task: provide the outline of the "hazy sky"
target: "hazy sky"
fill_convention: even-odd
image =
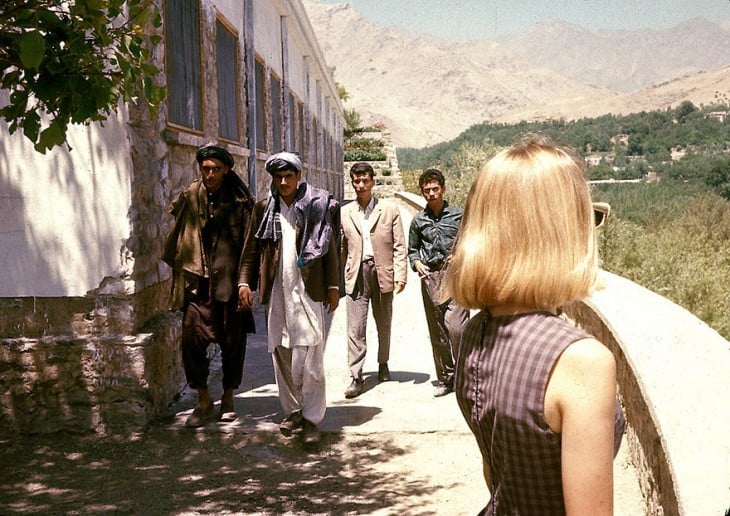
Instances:
[[[711,21],[730,21],[730,0],[461,0],[324,0],[328,3],[349,3],[365,18],[383,25],[401,27],[415,32],[435,35],[443,39],[461,41],[472,39],[488,39],[520,32],[541,21],[560,19],[591,29],[623,29],[668,28],[695,17],[701,16]]]

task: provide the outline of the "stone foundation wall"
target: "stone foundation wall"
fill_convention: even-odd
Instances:
[[[142,332],[129,337],[63,336],[50,336],[35,338],[5,338],[0,341],[0,427],[3,434],[30,434],[62,431],[106,433],[141,429],[162,413],[185,385],[179,350],[180,317],[173,312],[159,317]]]
[[[130,296],[93,294],[79,298],[0,298],[0,434],[49,433],[59,431],[104,433],[140,429],[162,414],[184,387],[185,383],[179,348],[181,329],[180,313],[160,310],[167,305],[169,280]]]

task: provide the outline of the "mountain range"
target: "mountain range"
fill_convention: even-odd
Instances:
[[[608,30],[592,31],[561,20],[546,21],[512,37],[457,43],[376,24],[364,18],[347,3],[328,4],[321,0],[302,0],[328,65],[334,69],[334,77],[350,95],[343,107],[358,111],[365,126],[380,121],[389,127],[396,147],[421,147],[452,139],[473,124],[484,122],[514,123],[525,120],[593,117],[609,113],[617,115],[672,107],[687,99],[696,104],[730,103],[730,24],[695,18],[669,29],[655,30]]]

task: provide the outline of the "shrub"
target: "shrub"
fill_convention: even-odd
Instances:
[[[385,142],[381,139],[369,138],[351,138],[345,142],[345,147],[354,149],[355,148],[372,150],[370,149],[376,149],[384,147]]]
[[[381,150],[350,149],[345,149],[344,154],[344,161],[348,162],[357,161],[385,161],[387,158],[385,153]]]
[[[687,185],[671,185],[614,185],[613,189],[624,189],[624,194],[594,195],[597,200],[611,199],[613,217],[601,232],[601,255],[605,269],[629,279],[667,298],[689,310],[721,334],[726,340],[730,338],[730,203],[713,194],[699,193]],[[690,191],[675,196],[668,203],[667,195],[684,186]],[[645,200],[643,210],[633,204],[641,199]]]

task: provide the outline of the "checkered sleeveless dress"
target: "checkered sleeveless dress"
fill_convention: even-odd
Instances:
[[[561,466],[561,436],[552,432],[544,418],[544,396],[550,373],[561,354],[571,343],[591,336],[547,311],[512,316],[492,317],[484,310],[467,324],[457,359],[455,389],[460,409],[477,440],[482,455],[490,467],[492,479],[491,498],[483,513],[489,515],[554,515],[565,514],[562,491]],[[616,402],[615,453],[619,447],[625,424],[623,412]]]

